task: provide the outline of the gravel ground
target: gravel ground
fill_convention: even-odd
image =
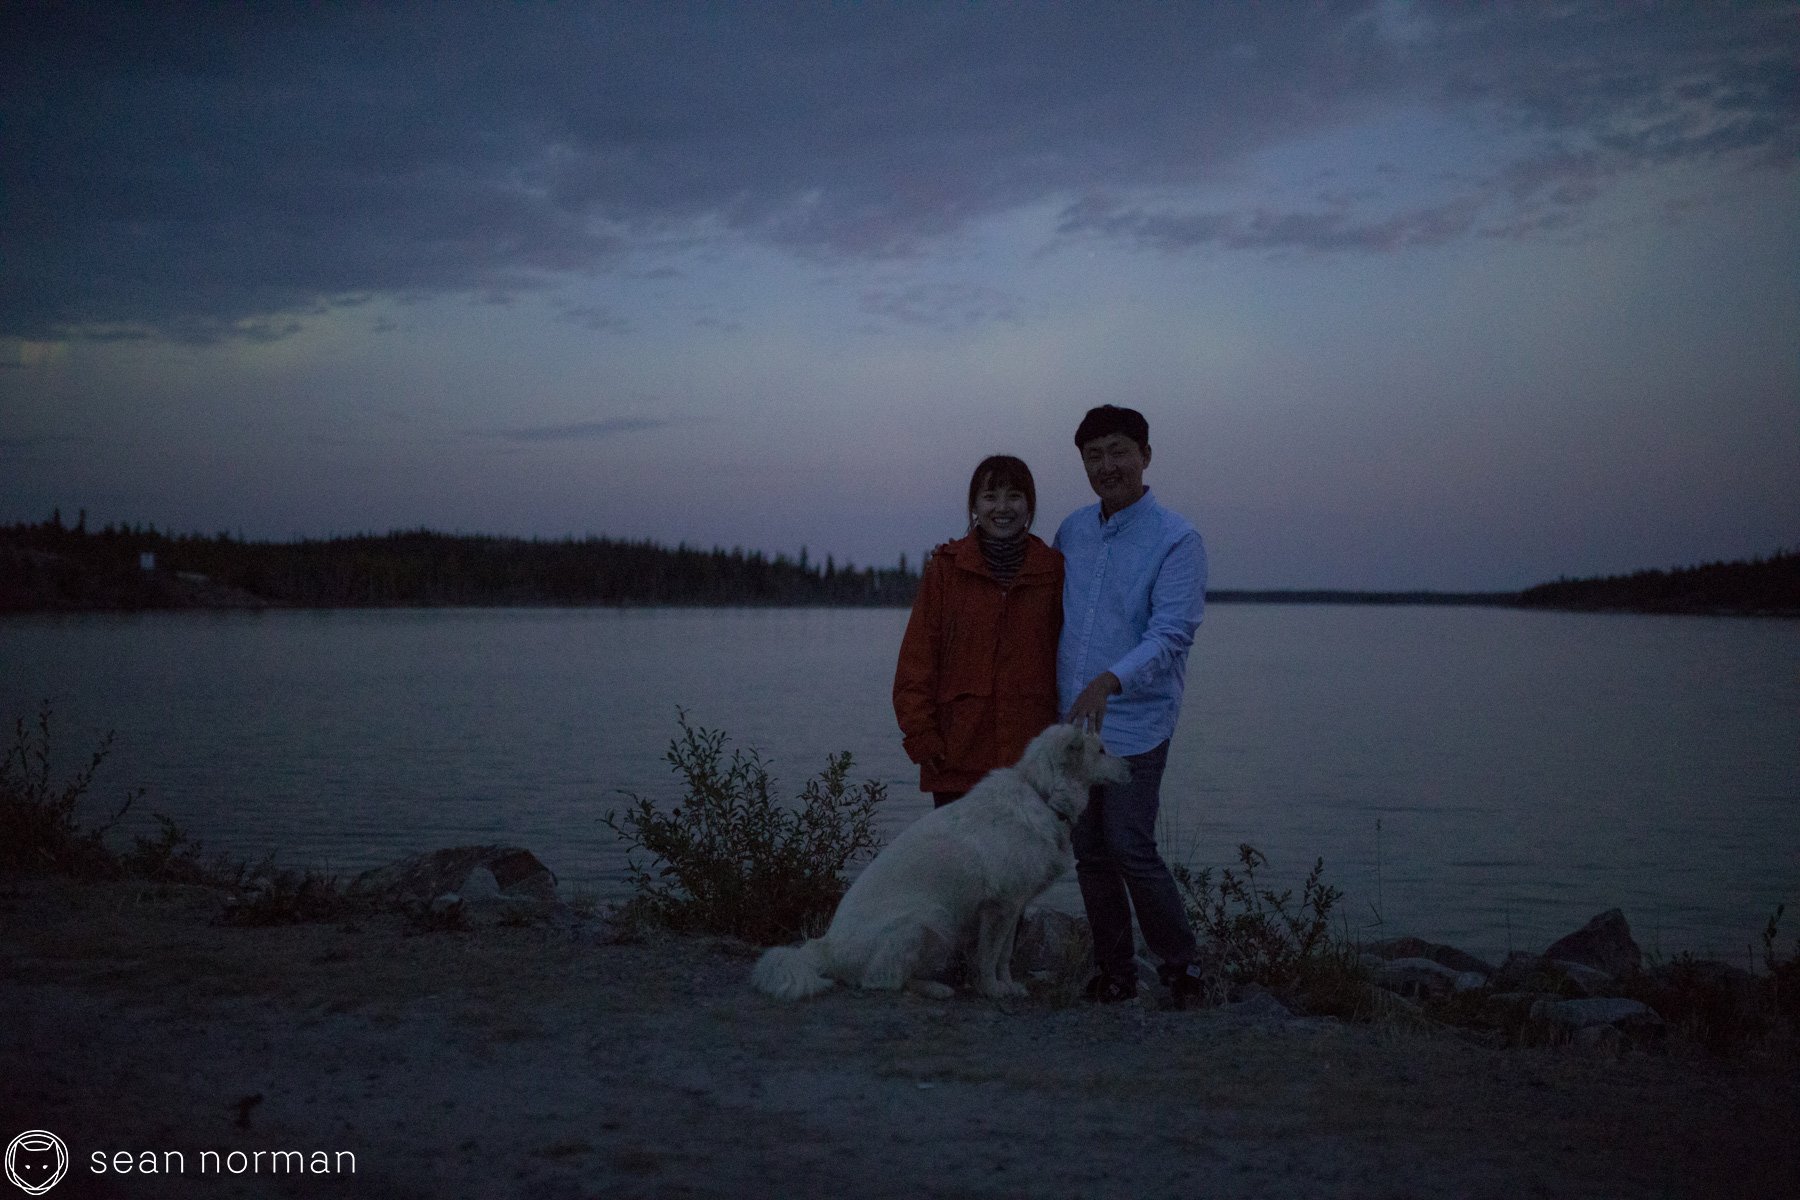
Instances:
[[[419,934],[396,917],[256,930],[217,925],[218,897],[198,890],[15,879],[0,882],[0,1139],[31,1128],[55,1132],[70,1148],[69,1172],[49,1196],[738,1197],[750,1196],[1639,1197],[1800,1195],[1800,1072],[1786,1052],[1726,1063],[1677,1046],[1664,1056],[1595,1057],[1568,1050],[1493,1050],[1450,1034],[1292,1018],[1263,1002],[1175,1013],[1143,1001],[1107,1008],[839,992],[794,1005],[749,990],[750,947],[705,938],[612,944],[598,922]],[[272,1152],[304,1153],[307,1173]]]

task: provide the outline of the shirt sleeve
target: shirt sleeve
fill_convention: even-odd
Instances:
[[[1151,687],[1169,676],[1187,653],[1203,617],[1207,564],[1203,540],[1197,532],[1189,529],[1172,544],[1164,556],[1151,589],[1149,621],[1140,642],[1110,667],[1110,672],[1118,678],[1124,694]]]

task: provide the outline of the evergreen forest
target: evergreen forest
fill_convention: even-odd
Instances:
[[[920,578],[903,557],[891,569],[812,562],[804,547],[796,558],[734,548],[704,550],[598,537],[548,539],[436,533],[424,529],[319,539],[255,541],[227,533],[178,535],[138,526],[89,529],[83,512],[71,525],[56,511],[44,522],[0,526],[0,611],[126,610],[199,607],[705,606],[909,606]],[[1767,558],[1545,583],[1514,593],[1287,591],[1209,591],[1213,602],[1513,605],[1541,609],[1800,616],[1800,551],[1781,551]]]
[[[0,527],[0,610],[144,609],[182,607],[618,606],[681,605],[909,606],[918,581],[903,559],[890,570],[811,562],[804,548],[796,559],[742,550],[705,550],[595,537],[549,540],[446,534],[417,530],[316,540],[251,541],[225,533],[176,535],[133,526],[87,530],[84,515],[69,526],[57,512],[46,522]]]
[[[1527,607],[1571,610],[1800,616],[1800,551],[1781,551],[1769,557],[1664,570],[1645,570],[1626,575],[1584,579],[1565,579],[1528,588],[1517,596],[1516,604]]]

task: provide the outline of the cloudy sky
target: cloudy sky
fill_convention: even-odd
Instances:
[[[1038,473],[1042,530],[1089,498],[1070,437],[1083,410],[1103,401],[1140,407],[1152,425],[1151,485],[1207,534],[1215,586],[1482,589],[1800,547],[1800,7],[1793,3],[1390,3],[1099,4],[33,5],[0,7],[0,521],[65,516],[272,538],[407,528],[547,536],[591,533],[888,564],[961,532],[967,471],[987,452],[1020,453]]]

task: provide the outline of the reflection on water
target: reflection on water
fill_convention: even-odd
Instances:
[[[1778,901],[1800,909],[1800,627],[1797,623],[1514,612],[1501,609],[1213,605],[1195,646],[1186,710],[1171,753],[1162,825],[1164,852],[1199,865],[1230,866],[1242,841],[1270,856],[1272,882],[1289,887],[1322,855],[1351,929],[1372,937],[1414,932],[1494,956],[1542,945],[1606,907],[1623,907],[1646,951],[1706,950],[1741,958]],[[98,798],[146,784],[142,809],[166,812],[211,846],[348,872],[430,846],[503,840],[532,848],[573,888],[617,895],[624,874],[619,845],[598,817],[627,791],[672,797],[673,775],[663,758],[678,712],[763,752],[790,793],[838,749],[855,753],[858,775],[888,783],[887,835],[926,810],[892,720],[887,693],[905,613],[891,610],[531,610],[201,613],[6,618],[0,622],[0,716],[33,715],[40,697],[53,702],[60,746],[72,759],[107,728],[119,735]],[[1078,907],[1072,882],[1062,883],[1052,902]]]

